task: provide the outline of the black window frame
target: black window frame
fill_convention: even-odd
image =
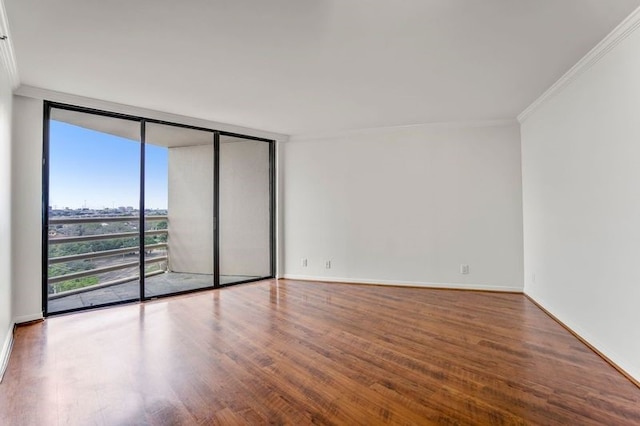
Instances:
[[[68,104],[54,101],[43,100],[42,197],[42,308],[44,317],[131,303],[142,303],[149,300],[214,289],[262,280],[275,278],[277,261],[276,238],[276,140],[210,128],[163,120]],[[49,200],[50,120],[52,108],[138,122],[140,126],[140,184],[139,198],[140,224],[139,228],[140,256],[140,292],[137,300],[108,302],[104,304],[58,311],[52,313],[48,312],[48,269],[49,259],[48,252]],[[208,132],[212,134],[214,150],[213,190],[214,204],[213,273],[214,279],[213,286],[187,290],[155,296],[145,297],[144,245],[145,205],[145,140],[147,123],[158,124]],[[220,136],[225,136],[269,143],[269,223],[270,275],[220,285],[220,235],[219,231],[220,219],[219,201],[220,189],[219,175],[220,167]]]

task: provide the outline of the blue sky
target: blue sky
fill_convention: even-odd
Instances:
[[[49,205],[55,208],[79,208],[84,206],[95,209],[129,206],[138,207],[139,203],[140,143],[127,139],[57,121],[50,120],[50,158]],[[168,152],[166,148],[147,144],[145,148],[146,187],[145,208],[167,209],[168,163]]]

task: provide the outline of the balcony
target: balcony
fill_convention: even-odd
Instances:
[[[57,312],[121,302],[138,300],[140,296],[140,272],[139,215],[57,216],[49,219],[49,249],[47,291],[49,312]],[[176,272],[171,269],[169,216],[165,215],[145,215],[144,250],[145,297],[149,298],[213,286],[213,274],[202,273]],[[226,275],[220,277],[221,285],[250,280],[258,277]]]

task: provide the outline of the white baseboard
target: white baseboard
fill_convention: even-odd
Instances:
[[[534,296],[525,292],[525,296],[543,311],[603,359],[638,387],[640,388],[640,371],[633,362],[628,362],[629,358],[627,356],[626,363],[624,357],[613,351],[596,338],[592,333],[572,322],[567,321],[567,318],[556,315],[557,309],[538,296]]]
[[[391,286],[421,287],[426,288],[454,289],[473,290],[503,292],[512,292],[523,293],[523,287],[509,286],[495,286],[482,284],[464,283],[440,283],[413,281],[380,280],[372,279],[347,278],[339,277],[326,277],[288,274],[284,274],[283,279],[316,281],[355,284],[384,285]]]
[[[0,353],[0,382],[1,382],[7,367],[11,351],[13,345],[14,325],[15,324],[11,323],[7,333],[7,335],[3,344],[2,349]]]
[[[0,353],[0,383],[7,368],[13,345],[14,337],[14,330],[16,325],[19,324],[43,319],[42,313],[37,313],[39,314],[35,314],[20,316],[15,318],[13,322],[11,323],[4,342],[3,341],[2,349]]]
[[[42,313],[36,313],[38,314],[34,314],[19,316],[15,318],[14,319],[14,323],[17,324],[27,323],[28,322],[41,320],[44,318],[43,317]]]

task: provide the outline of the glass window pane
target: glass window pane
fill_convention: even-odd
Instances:
[[[139,299],[139,225],[140,149],[139,122],[53,108],[51,112],[49,127],[49,212],[48,235],[48,312],[53,313]]]
[[[220,145],[220,281],[222,285],[271,276],[270,233],[270,168],[269,143],[265,142],[226,136],[221,136]]]
[[[145,158],[145,226],[148,234],[145,238],[146,266],[145,297],[151,297],[213,286],[214,215],[213,208],[213,133],[163,124],[146,123]]]

